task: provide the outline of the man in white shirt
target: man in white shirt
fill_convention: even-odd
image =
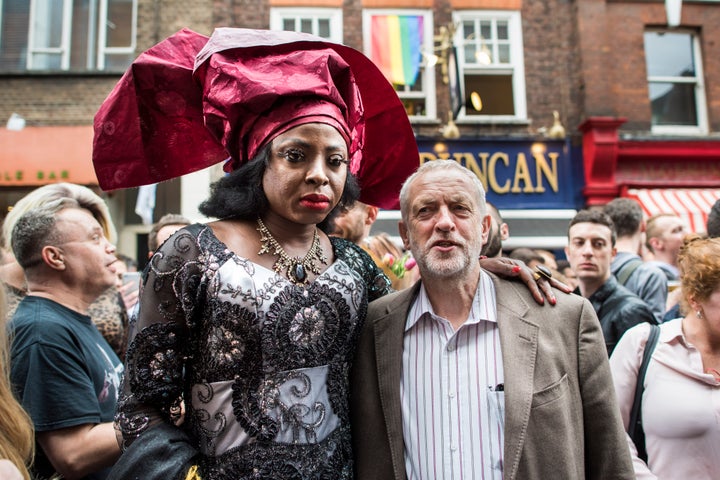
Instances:
[[[613,389],[602,332],[590,303],[578,296],[563,296],[554,308],[536,304],[526,286],[500,278],[481,269],[478,259],[490,225],[481,184],[471,171],[452,161],[426,162],[404,185],[400,195],[402,218],[399,227],[406,248],[411,249],[420,269],[421,281],[414,286],[371,303],[356,355],[351,382],[351,416],[357,480],[484,478],[488,479],[545,478],[633,478],[633,471]]]

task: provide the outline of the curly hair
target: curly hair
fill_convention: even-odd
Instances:
[[[204,215],[221,219],[255,220],[269,209],[269,203],[262,187],[262,179],[269,162],[271,142],[258,153],[255,158],[211,185],[210,197],[199,205],[199,211]],[[318,226],[323,232],[328,233],[332,230],[332,220],[343,207],[350,207],[359,198],[360,188],[356,177],[348,172],[344,188],[339,202],[329,214]]]
[[[680,278],[683,295],[681,301],[681,310],[688,313],[691,309],[687,298],[692,298],[696,301],[706,301],[710,296],[720,285],[720,263],[718,259],[720,255],[720,238],[708,238],[695,234],[686,236],[678,257],[678,262],[681,272]]]

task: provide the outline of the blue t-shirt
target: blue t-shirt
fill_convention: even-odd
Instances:
[[[27,296],[21,301],[10,323],[10,330],[13,337],[11,352],[11,379],[17,395],[25,409],[31,416],[36,432],[46,432],[79,425],[104,423],[113,421],[123,367],[122,363],[92,322],[90,317],[65,307],[51,300],[34,296]],[[51,476],[54,471],[42,449],[37,446],[34,472],[42,478]],[[107,470],[85,477],[92,480],[105,478]]]

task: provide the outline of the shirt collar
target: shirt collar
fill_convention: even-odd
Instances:
[[[481,270],[478,283],[466,324],[477,323],[482,320],[497,323],[497,316],[495,288],[491,278],[487,273]],[[428,318],[443,318],[435,314],[423,283],[421,282],[420,289],[410,308],[406,321],[405,330],[406,332],[415,326],[423,317],[428,316]]]

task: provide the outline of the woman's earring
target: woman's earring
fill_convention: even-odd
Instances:
[[[697,310],[696,313],[698,319],[703,319],[703,315],[701,310]]]

